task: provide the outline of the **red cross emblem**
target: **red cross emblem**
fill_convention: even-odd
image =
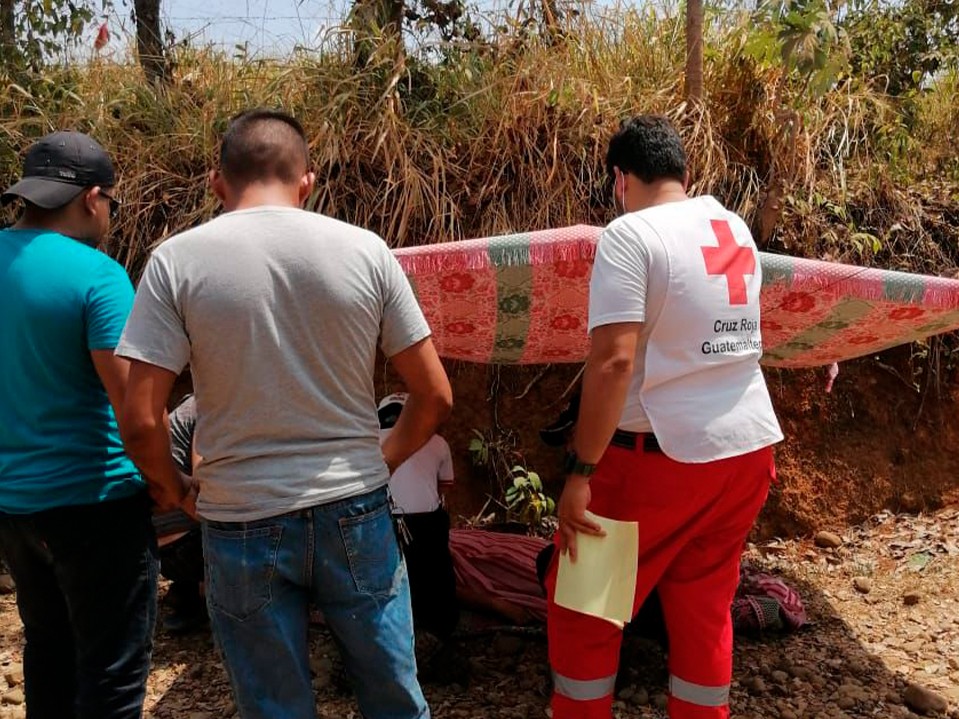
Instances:
[[[719,247],[707,246],[701,247],[708,275],[726,275],[730,305],[747,305],[747,297],[745,275],[751,275],[755,273],[756,260],[751,248],[741,246],[736,242],[728,222],[724,220],[710,220],[712,229],[719,243]]]

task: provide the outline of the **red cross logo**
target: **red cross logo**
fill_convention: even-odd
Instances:
[[[707,246],[701,247],[708,275],[726,275],[730,305],[747,305],[747,297],[745,275],[751,275],[755,273],[756,260],[751,248],[741,246],[736,242],[728,222],[724,220],[710,220],[712,228],[719,243],[719,247]]]

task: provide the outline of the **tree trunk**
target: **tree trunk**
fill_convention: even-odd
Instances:
[[[15,0],[0,0],[0,58],[6,59],[9,54],[16,48],[15,37],[15,25],[14,4]]]
[[[171,79],[171,70],[164,43],[160,25],[160,0],[134,0],[134,11],[137,34],[137,50],[140,63],[148,80],[152,84],[168,84]]]
[[[685,94],[686,100],[695,103],[701,102],[703,98],[704,86],[704,67],[703,63],[704,31],[704,5],[703,0],[687,0],[686,21],[686,51]]]

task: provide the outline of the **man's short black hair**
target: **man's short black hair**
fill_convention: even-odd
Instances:
[[[607,170],[611,176],[615,167],[634,175],[647,184],[664,179],[673,179],[684,182],[686,174],[686,156],[680,136],[667,118],[653,115],[640,115],[622,121],[620,128],[610,140],[606,160]]]
[[[290,184],[297,182],[309,168],[309,151],[306,136],[301,124],[289,114],[269,109],[254,109],[236,115],[231,121],[222,139],[220,153],[220,169],[227,181],[234,185],[243,186],[257,182],[279,181]]]

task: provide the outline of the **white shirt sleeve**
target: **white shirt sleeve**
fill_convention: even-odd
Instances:
[[[598,326],[626,322],[644,322],[646,318],[647,280],[649,264],[649,252],[645,241],[636,228],[623,219],[612,223],[605,229],[598,242],[590,283],[588,328],[591,333]]]
[[[438,480],[440,484],[452,484],[454,481],[454,473],[450,447],[446,440],[439,436],[441,455],[438,471]]]

